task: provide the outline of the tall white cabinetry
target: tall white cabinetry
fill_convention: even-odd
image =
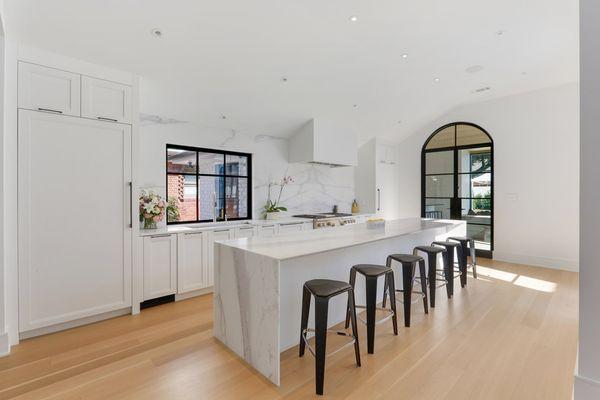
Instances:
[[[104,121],[97,118],[88,118],[81,113],[81,82],[84,77],[75,73],[22,62],[18,64],[18,193],[19,329],[21,333],[128,308],[132,306],[132,205],[131,201],[132,159],[132,125]],[[107,98],[92,99],[97,104],[105,103]],[[131,87],[114,83],[127,92]]]
[[[398,218],[399,213],[398,204],[398,197],[403,194],[399,191],[398,172],[398,152],[396,144],[382,140],[378,138],[374,138],[359,148],[358,155],[358,166],[355,173],[356,196],[362,213],[372,213],[386,219]]]

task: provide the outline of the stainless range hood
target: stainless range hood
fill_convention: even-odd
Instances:
[[[300,130],[290,138],[289,151],[289,162],[294,163],[308,163],[333,167],[345,167],[357,165],[357,157],[356,134],[352,128],[343,126],[323,119],[312,119],[300,128]]]

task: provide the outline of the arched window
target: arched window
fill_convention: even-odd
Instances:
[[[476,247],[479,255],[491,257],[493,246],[493,141],[490,135],[481,127],[472,123],[458,122],[443,126],[434,132],[424,143],[422,151],[422,216],[426,218],[452,219],[465,220],[467,224],[467,235],[476,240]]]

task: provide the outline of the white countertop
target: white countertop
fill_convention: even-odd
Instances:
[[[189,224],[183,224],[171,225],[155,229],[139,231],[139,236],[151,236],[184,233],[190,233],[214,230],[217,229],[229,229],[237,227],[250,226],[263,226],[287,224],[295,223],[312,222],[312,219],[292,217],[286,217],[281,219],[271,220],[258,219],[234,221],[224,221],[212,223],[212,222]],[[372,216],[372,214],[355,214],[352,216]]]
[[[449,230],[465,223],[464,221],[444,220],[433,220],[417,218],[409,218],[386,221],[385,228],[369,229],[365,223],[344,226],[333,229],[318,229],[269,237],[256,237],[222,241],[219,244],[244,250],[253,253],[279,260],[283,260],[376,241],[420,232],[429,229],[444,229]]]

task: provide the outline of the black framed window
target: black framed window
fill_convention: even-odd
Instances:
[[[202,222],[217,220],[240,220],[252,218],[251,195],[252,184],[251,179],[251,169],[252,165],[251,154],[219,150],[167,144],[166,149],[166,184],[168,205],[167,212],[167,224]]]

